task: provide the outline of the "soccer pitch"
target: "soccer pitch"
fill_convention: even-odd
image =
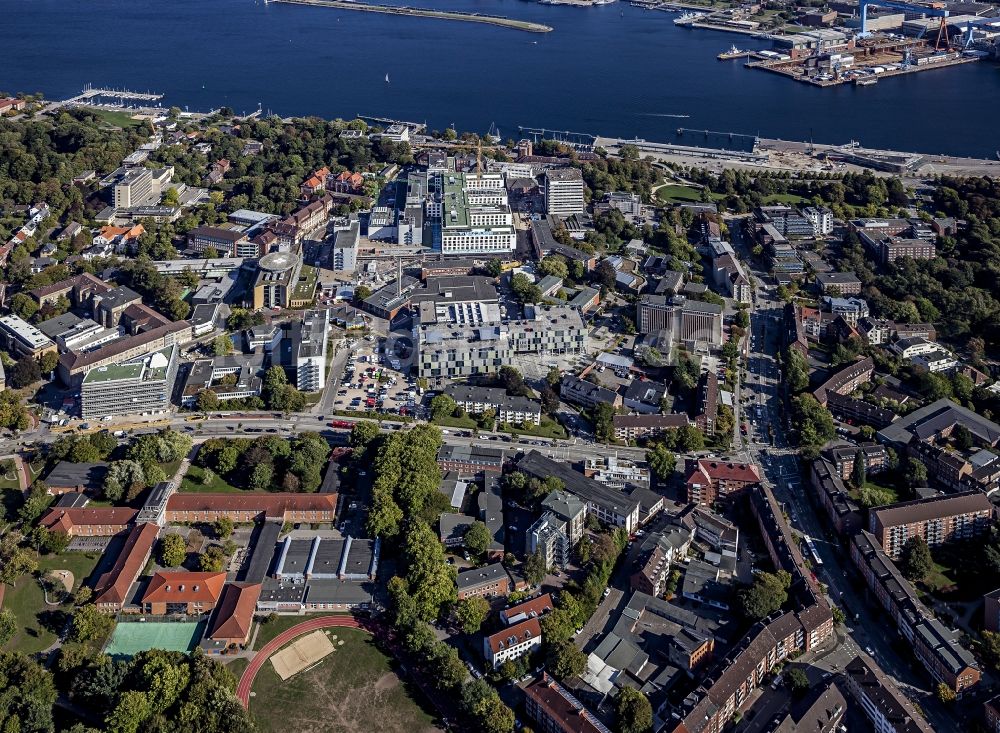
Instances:
[[[120,622],[104,652],[110,656],[130,657],[142,651],[157,649],[172,651],[190,652],[199,641],[204,630],[205,622]]]

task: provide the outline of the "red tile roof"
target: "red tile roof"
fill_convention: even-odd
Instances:
[[[243,494],[173,493],[167,501],[167,511],[183,511],[187,512],[208,511],[256,511],[270,517],[279,517],[290,511],[335,511],[337,499],[336,495],[300,493],[296,494],[269,494],[251,493]]]
[[[508,620],[520,614],[533,618],[538,617],[554,609],[551,594],[547,593],[526,601],[506,609],[502,613]]]
[[[120,606],[126,601],[129,589],[138,577],[150,555],[159,530],[158,525],[147,523],[133,527],[112,569],[101,576],[95,587],[94,604],[112,603]]]
[[[715,460],[711,459],[700,459],[697,463],[696,472],[713,481],[741,481],[749,483],[755,483],[760,481],[759,469],[753,463],[741,463]],[[693,475],[688,477],[689,482]]]
[[[152,577],[141,600],[145,603],[187,603],[192,602],[215,603],[219,600],[226,577],[226,572],[216,572],[158,571]]]
[[[508,627],[488,637],[487,642],[494,656],[507,648],[534,638],[541,639],[541,629],[539,619],[531,618]],[[509,641],[512,637],[514,641]]]
[[[128,525],[134,520],[138,510],[125,507],[102,507],[98,508],[51,508],[40,519],[40,525],[52,531],[70,533],[75,526],[109,525]]]
[[[239,583],[229,583],[224,586],[221,599],[217,605],[215,613],[211,621],[206,637],[214,640],[247,639],[253,622],[253,617],[261,590],[261,584]]]

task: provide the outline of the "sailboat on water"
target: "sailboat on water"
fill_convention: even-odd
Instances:
[[[385,83],[389,83],[390,81],[388,73],[386,73],[385,78]]]

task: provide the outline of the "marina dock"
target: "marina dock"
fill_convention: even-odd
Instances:
[[[356,11],[410,16],[488,24],[533,33],[550,33],[554,28],[543,24],[497,16],[475,13],[435,10],[435,9],[362,3],[351,0],[269,0],[270,3],[284,3],[306,5]]]

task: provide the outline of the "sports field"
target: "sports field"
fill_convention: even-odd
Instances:
[[[189,652],[193,650],[203,633],[205,622],[120,622],[117,626],[110,642],[104,652],[110,656],[130,657],[140,652],[152,649]]]

